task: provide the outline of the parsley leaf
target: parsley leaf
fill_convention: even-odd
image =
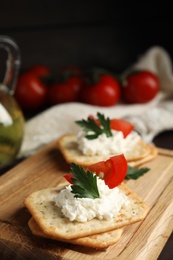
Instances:
[[[97,183],[97,177],[90,171],[89,170],[87,171],[82,167],[73,163],[71,163],[70,172],[74,177],[75,178],[71,178],[71,179],[74,184],[74,185],[71,186],[72,190],[72,193],[74,193],[76,198],[93,198],[91,199],[99,198],[99,193]]]
[[[134,168],[128,165],[128,170],[126,175],[126,179],[132,179],[136,180],[137,179],[143,175],[150,170],[150,169],[146,167],[147,168],[136,168],[136,167]]]
[[[90,140],[95,139],[100,135],[103,133],[105,133],[107,137],[113,136],[112,135],[112,134],[110,126],[110,120],[109,118],[105,118],[104,115],[98,112],[97,114],[98,120],[100,125],[99,126],[95,120],[95,119],[88,117],[87,120],[84,120],[84,119],[76,121],[77,124],[83,128],[86,133],[91,132],[93,132],[88,134],[85,137]]]

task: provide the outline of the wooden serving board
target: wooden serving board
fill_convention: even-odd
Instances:
[[[150,168],[150,171],[137,180],[130,180],[126,181],[127,185],[132,189],[143,199],[148,203],[151,209],[145,220],[125,228],[121,238],[118,243],[104,250],[97,250],[80,246],[39,238],[32,235],[28,227],[27,223],[31,215],[24,206],[23,202],[26,196],[32,192],[43,188],[55,186],[61,182],[64,182],[63,174],[68,172],[69,168],[56,146],[56,141],[41,151],[25,160],[9,171],[0,177],[0,259],[51,259],[66,259],[71,260],[78,259],[82,260],[95,259],[118,259],[139,260],[143,259],[148,260],[153,260],[157,259],[172,231],[173,225],[173,151],[159,149],[159,154],[156,159],[144,165]]]

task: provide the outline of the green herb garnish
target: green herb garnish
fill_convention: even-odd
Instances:
[[[143,175],[150,170],[150,169],[146,167],[144,168],[138,168],[134,167],[134,168],[128,165],[128,170],[126,175],[126,179],[132,179],[136,180],[137,179]]]
[[[98,112],[97,115],[99,123],[99,126],[97,123],[95,120],[95,119],[88,117],[87,120],[84,120],[84,119],[76,121],[77,124],[83,128],[86,133],[91,132],[93,133],[91,133],[86,135],[85,137],[90,140],[95,139],[100,135],[103,133],[105,133],[107,137],[113,136],[112,135],[112,134],[110,126],[110,120],[109,118],[105,118],[104,115]]]
[[[82,167],[73,163],[71,163],[70,172],[74,177],[75,178],[71,178],[71,179],[74,184],[74,185],[71,186],[72,190],[72,193],[74,193],[76,198],[90,198],[92,199],[99,198],[99,193],[97,183],[97,177],[91,171],[87,170],[87,171]]]

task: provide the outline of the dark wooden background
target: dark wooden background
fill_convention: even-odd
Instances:
[[[62,66],[79,66],[83,68],[91,66],[102,66],[110,69],[114,69],[118,72],[125,69],[137,60],[139,56],[152,46],[157,45],[164,47],[170,54],[173,58],[173,39],[171,29],[172,25],[170,16],[168,15],[169,7],[164,8],[164,4],[151,6],[151,4],[138,4],[134,5],[130,2],[113,1],[93,0],[84,1],[78,0],[72,1],[62,0],[64,1],[54,0],[8,0],[1,0],[0,5],[0,35],[7,35],[13,37],[18,44],[21,51],[22,63],[22,70],[30,66],[30,65],[42,63],[48,65],[55,71]]]
[[[172,27],[173,23],[172,8],[162,2],[155,4],[138,2],[134,5],[130,0],[129,2],[110,0],[106,1],[100,0],[92,0],[85,1],[79,0],[69,1],[65,0],[61,1],[57,0],[0,0],[0,35],[7,35],[13,38],[17,43],[20,49],[22,61],[21,66],[21,70],[27,69],[30,66],[36,64],[44,64],[48,66],[55,72],[59,67],[68,66],[78,66],[82,68],[86,68],[92,66],[98,66],[115,70],[115,72],[121,72],[126,69],[132,64],[149,48],[156,45],[165,48],[173,60],[173,38]],[[172,259],[172,235],[158,260],[165,260]],[[158,138],[155,139],[155,143],[165,145],[165,136],[162,141],[163,134]],[[3,65],[0,60],[0,74],[3,74]]]

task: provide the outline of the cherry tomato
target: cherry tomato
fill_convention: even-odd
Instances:
[[[46,85],[35,75],[31,73],[27,72],[21,74],[18,79],[14,95],[19,104],[23,110],[34,110],[42,108],[46,103],[47,99],[47,93],[48,91]]]
[[[30,73],[38,77],[41,82],[45,84],[47,86],[51,85],[54,80],[54,77],[51,70],[48,66],[44,65],[34,65],[30,67],[27,71],[27,73]]]
[[[124,136],[125,139],[129,133],[134,129],[134,125],[127,121],[126,120],[113,118],[114,119],[110,119],[110,128],[117,131],[122,131]],[[100,125],[100,124],[99,120],[94,117],[93,115],[89,115],[89,118],[93,118],[98,125]]]
[[[104,179],[105,183],[110,187],[108,188],[113,188],[119,185],[124,179],[126,175],[128,169],[128,165],[125,157],[122,153],[121,155],[117,155],[109,158],[108,160],[99,162],[91,165],[87,167],[87,169],[95,173],[100,177]]]
[[[108,75],[104,74],[100,75],[98,82],[93,84],[87,84],[85,87],[82,91],[81,96],[81,100],[86,103],[93,105],[100,106],[112,106],[116,104],[119,101],[120,97],[120,86],[118,80],[112,76],[107,74]]]
[[[79,70],[71,68],[62,68],[64,69],[60,69],[58,76],[58,80],[52,84],[50,88],[49,87],[48,99],[50,104],[53,105],[61,103],[69,102],[73,102],[78,101],[79,94],[83,85],[83,81],[81,76],[79,72]]]
[[[50,75],[51,75],[51,71],[49,67],[45,65],[34,65],[32,66],[26,71],[33,74],[37,76],[43,78],[41,77],[46,77]]]
[[[138,71],[127,75],[127,77],[122,82],[122,97],[126,102],[131,103],[145,103],[151,101],[157,94],[159,92],[160,86],[158,77],[153,73],[149,71]]]

